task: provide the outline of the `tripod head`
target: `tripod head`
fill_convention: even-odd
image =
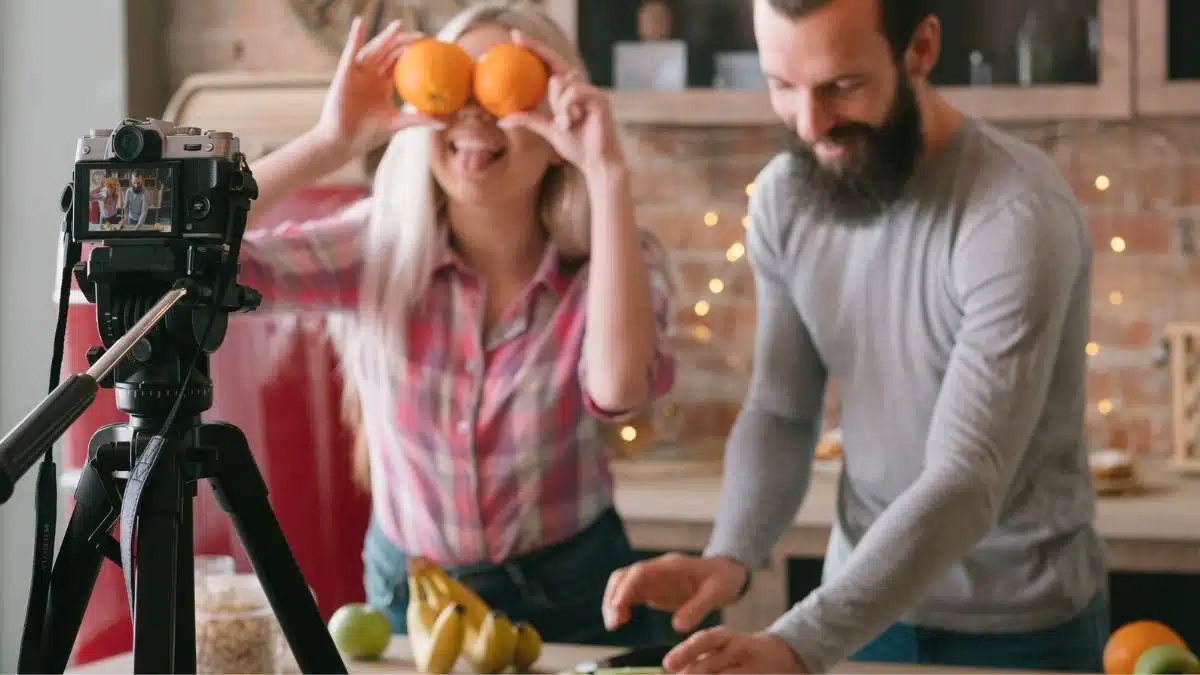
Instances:
[[[230,313],[251,311],[261,303],[259,293],[238,284],[221,283],[225,247],[197,244],[178,239],[115,241],[93,251],[88,262],[75,265],[77,283],[89,301],[96,305],[97,327],[103,346],[92,346],[87,353],[88,363],[95,365],[167,291],[180,286],[189,289],[184,299],[166,312],[159,324],[134,344],[127,357],[120,361],[99,386],[115,387],[117,409],[129,415],[132,425],[141,426],[140,421],[161,422],[179,397],[179,415],[189,419],[211,408],[214,392],[209,373],[209,358],[223,343]]]

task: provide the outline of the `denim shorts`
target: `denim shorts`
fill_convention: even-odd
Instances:
[[[568,540],[497,565],[484,564],[446,570],[476,592],[491,608],[502,612],[515,621],[525,621],[533,625],[547,642],[636,647],[657,644],[672,640],[669,615],[640,607],[634,609],[631,621],[611,633],[603,625],[601,603],[611,572],[638,561],[616,510],[610,509],[585,530]],[[365,586],[367,601],[387,615],[395,633],[406,634],[407,580],[407,557],[372,523],[368,530],[364,547]]]

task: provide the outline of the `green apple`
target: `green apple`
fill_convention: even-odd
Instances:
[[[1190,674],[1200,674],[1200,660],[1188,650],[1176,644],[1165,644],[1148,649],[1140,656],[1135,665],[1134,670],[1135,675]]]
[[[328,627],[334,642],[339,651],[356,660],[376,659],[385,651],[391,639],[391,629],[389,621],[384,614],[369,604],[361,603],[352,603],[340,607],[331,617]]]

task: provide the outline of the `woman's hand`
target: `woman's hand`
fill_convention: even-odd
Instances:
[[[356,17],[324,102],[315,131],[328,142],[353,156],[362,155],[386,143],[393,134],[402,129],[419,124],[439,124],[438,120],[426,115],[404,112],[397,108],[394,97],[393,69],[398,58],[408,46],[425,37],[422,33],[404,32],[401,22],[395,21],[364,45],[367,30],[361,18]]]
[[[543,137],[564,160],[575,165],[586,175],[599,175],[615,167],[624,167],[625,161],[607,98],[602,91],[590,84],[584,75],[573,68],[553,50],[533,39],[514,30],[513,42],[529,49],[545,62],[550,72],[547,95],[550,112],[530,111],[515,113],[500,120],[498,125],[508,128],[524,127]]]

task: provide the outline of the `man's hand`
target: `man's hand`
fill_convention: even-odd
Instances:
[[[673,553],[664,555],[617,570],[610,576],[602,607],[605,623],[609,630],[614,630],[629,620],[632,606],[642,603],[656,610],[674,612],[672,623],[674,630],[681,633],[690,631],[711,612],[736,600],[748,573],[743,565],[729,558],[721,557],[698,557]]]
[[[739,633],[723,627],[717,627],[698,632],[671,650],[664,659],[663,666],[669,673],[765,673],[778,674],[807,672],[790,646],[777,636],[766,634],[749,634]]]

